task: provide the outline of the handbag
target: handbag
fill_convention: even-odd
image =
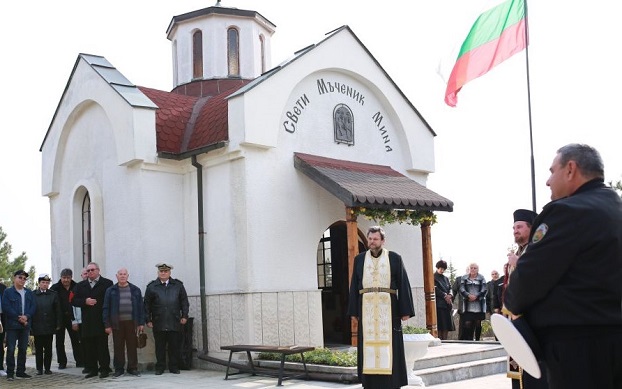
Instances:
[[[147,339],[147,334],[144,332],[142,331],[137,334],[137,348],[141,349],[142,348],[146,347]]]

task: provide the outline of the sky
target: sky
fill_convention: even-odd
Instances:
[[[532,208],[530,121],[533,138],[536,202],[537,212],[549,201],[550,192],[545,184],[556,149],[568,143],[587,143],[597,148],[603,157],[607,182],[622,179],[622,155],[620,151],[619,116],[622,85],[618,19],[622,5],[610,0],[594,0],[579,7],[562,0],[533,1],[529,3],[530,46],[528,50],[531,120],[529,114],[526,52],[516,55],[481,78],[467,84],[458,95],[458,106],[452,109],[443,103],[445,83],[438,73],[439,63],[446,63],[456,44],[460,43],[486,0],[420,0],[381,2],[368,0],[310,1],[274,0],[223,0],[222,5],[258,11],[278,27],[272,38],[272,66],[278,65],[296,51],[324,39],[324,34],[347,24],[435,131],[435,172],[429,176],[427,187],[455,202],[453,213],[438,212],[438,223],[432,227],[433,261],[443,258],[461,270],[473,261],[480,265],[480,272],[488,279],[492,269],[501,270],[512,242],[512,212],[519,208]],[[78,0],[48,1],[0,1],[0,34],[3,38],[0,78],[4,96],[0,108],[0,223],[13,249],[12,259],[24,251],[38,272],[51,272],[49,207],[47,198],[41,196],[41,155],[39,149],[79,53],[102,55],[134,84],[164,90],[172,90],[171,47],[165,32],[173,16],[214,5],[215,1],[186,1],[110,0],[102,4]]]

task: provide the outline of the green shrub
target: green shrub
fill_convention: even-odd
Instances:
[[[403,334],[426,334],[430,332],[427,328],[417,327],[410,325],[406,325],[402,327],[402,330]]]
[[[352,367],[357,367],[357,355],[356,351],[351,352],[345,351],[332,350],[327,348],[316,348],[315,350],[304,353],[305,363],[333,366]],[[280,361],[282,355],[278,353],[274,353],[260,352],[257,359],[264,360],[271,360]],[[300,354],[286,355],[285,360],[289,362],[302,362]]]

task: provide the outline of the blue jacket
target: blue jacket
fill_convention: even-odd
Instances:
[[[119,329],[119,308],[120,302],[119,287],[118,282],[106,290],[103,307],[103,320],[105,328],[111,327],[114,329]],[[130,288],[132,307],[132,319],[135,323],[135,326],[145,325],[145,314],[141,290],[133,284],[128,283]]]
[[[16,291],[15,287],[10,287],[5,290],[2,297],[2,310],[6,320],[5,330],[16,329],[30,328],[32,323],[32,318],[35,313],[36,307],[33,293],[29,288],[24,288],[25,292],[25,306],[24,313],[28,319],[28,323],[25,328],[18,320],[18,316],[22,315],[22,302],[21,295]]]

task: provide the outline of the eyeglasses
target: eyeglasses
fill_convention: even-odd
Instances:
[[[26,280],[28,278],[24,276],[17,276],[18,279],[22,280]]]
[[[91,268],[93,269],[86,269],[87,272],[93,272],[97,270],[96,268]]]

